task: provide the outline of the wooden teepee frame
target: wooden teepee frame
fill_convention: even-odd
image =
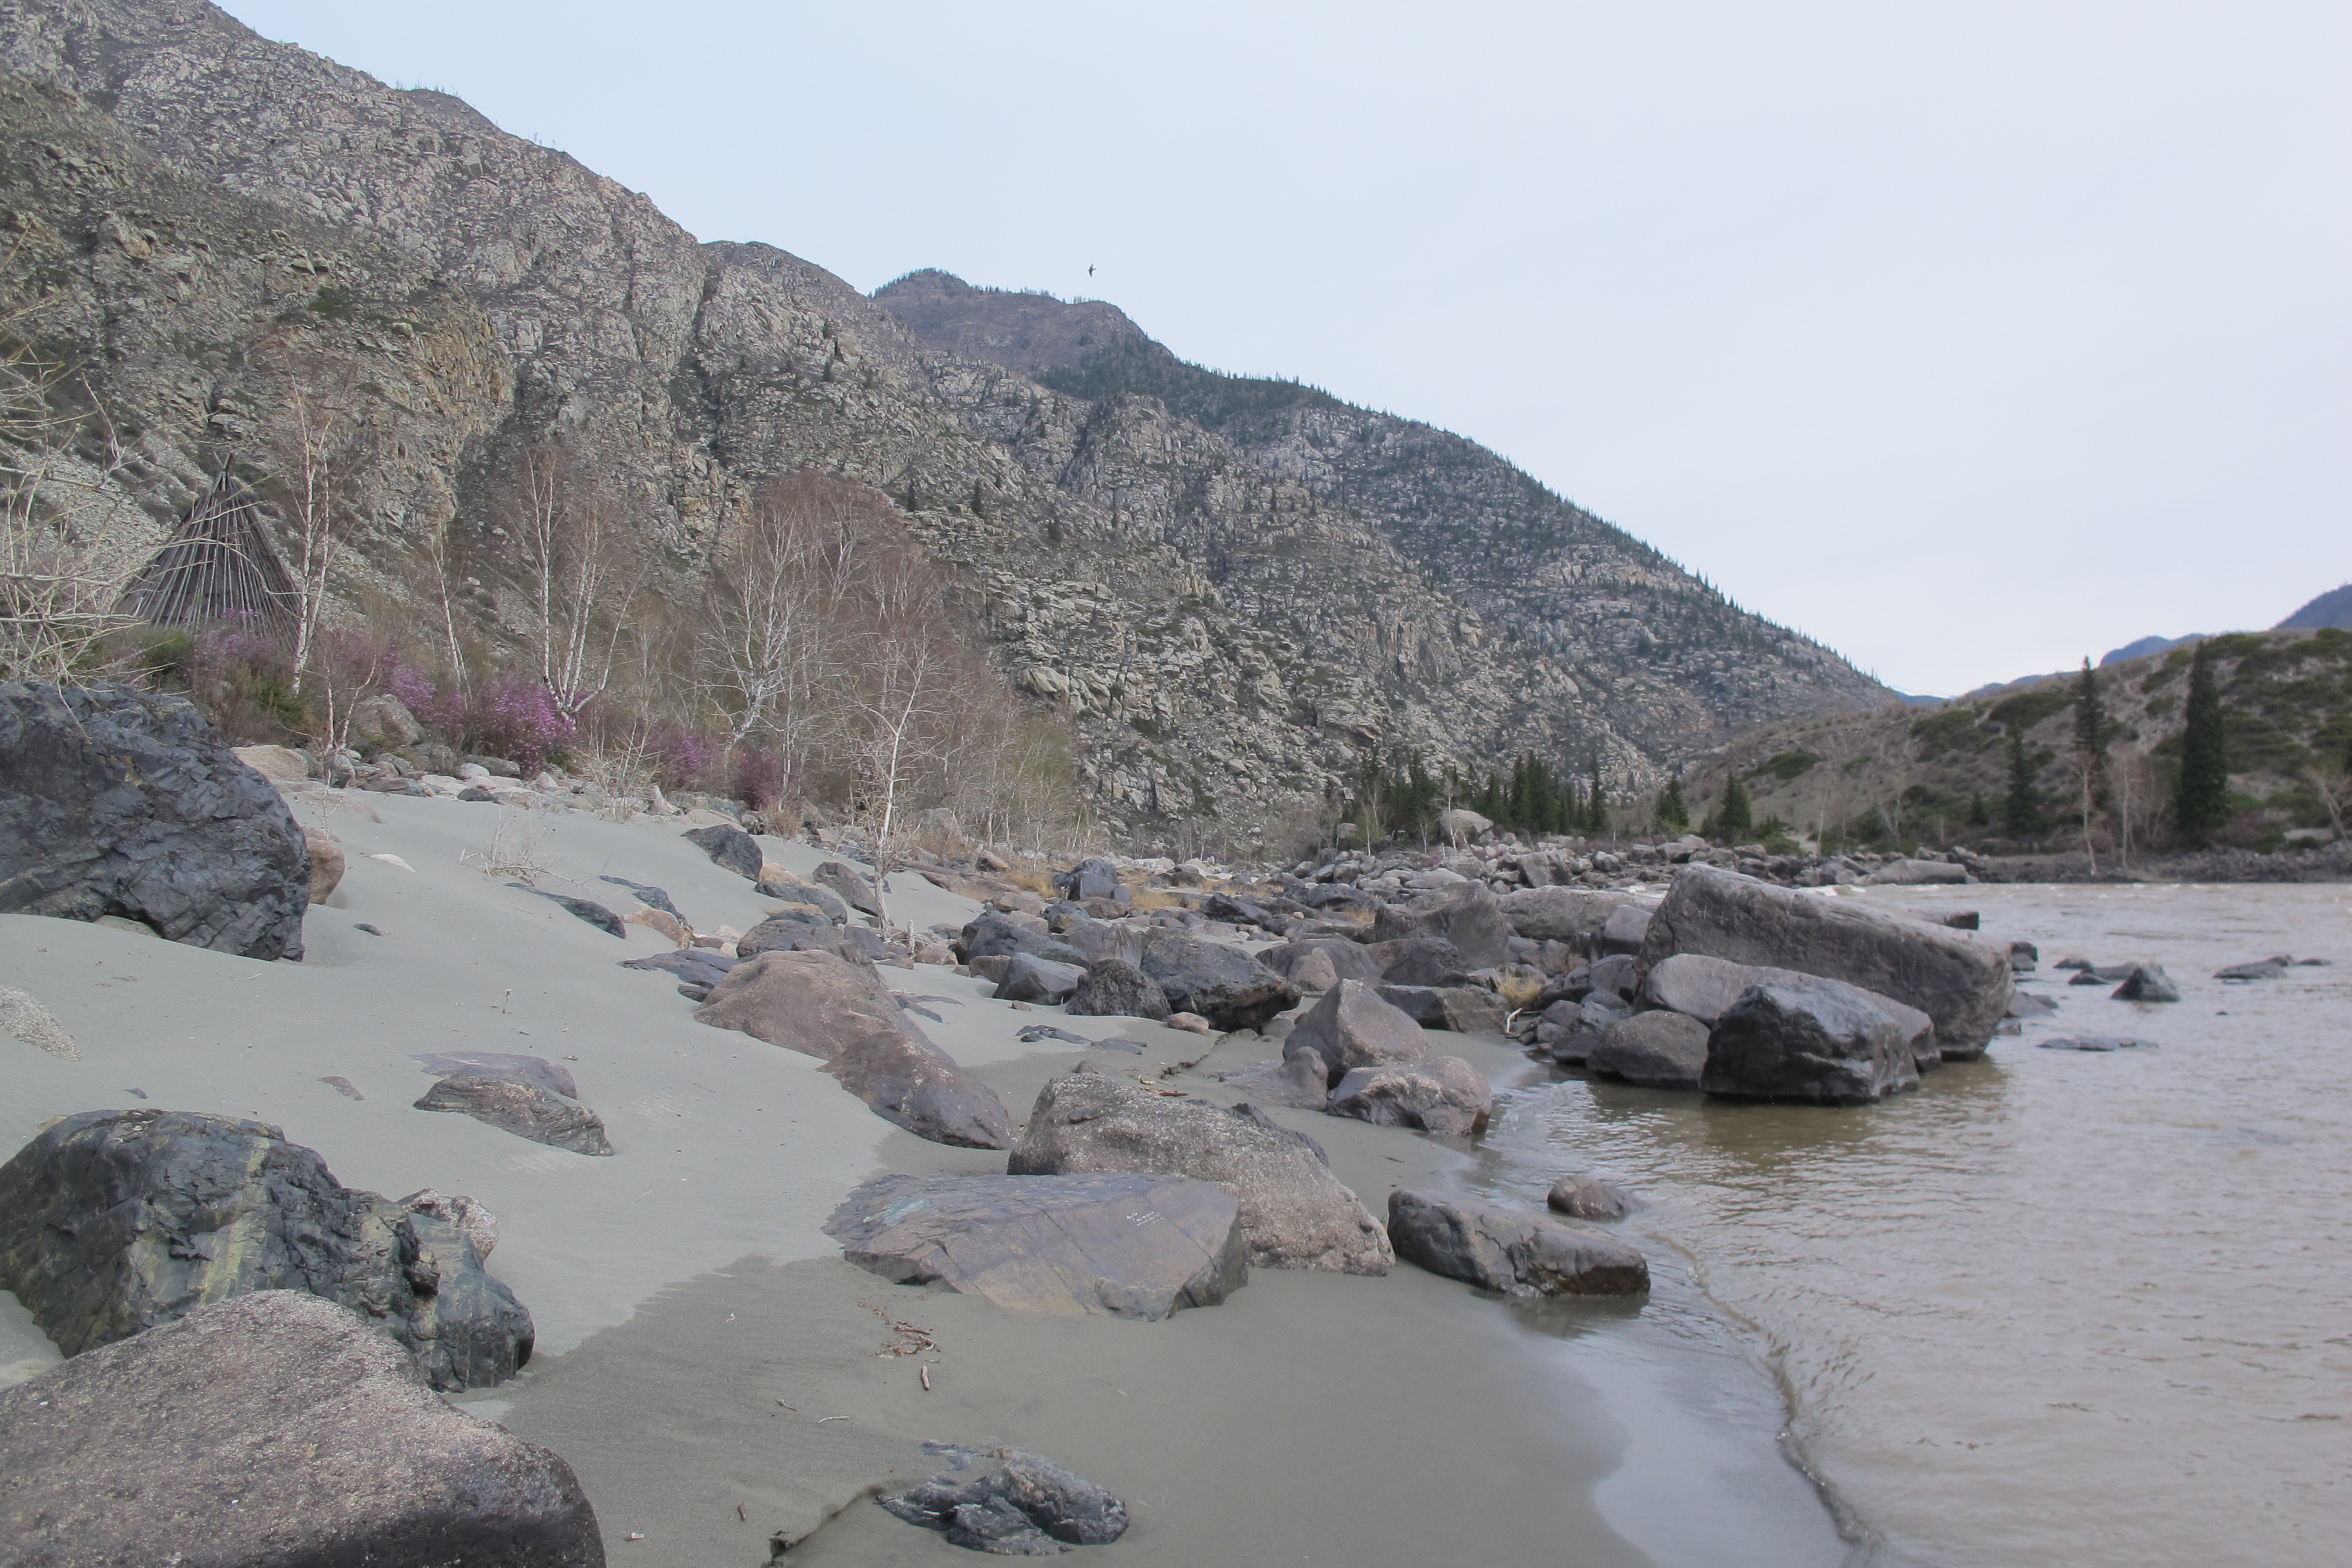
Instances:
[[[268,536],[252,492],[223,468],[170,539],[132,583],[125,596],[125,608],[142,620],[160,625],[188,626],[234,618],[257,628],[289,630],[298,596],[288,570]]]

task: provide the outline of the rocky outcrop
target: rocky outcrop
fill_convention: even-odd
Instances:
[[[1570,1227],[1548,1218],[1472,1200],[1446,1197],[1400,1188],[1390,1195],[1388,1229],[1398,1257],[1433,1272],[1485,1289],[1514,1295],[1640,1295],[1650,1289],[1646,1262],[1638,1249],[1612,1238]]]
[[[1022,1449],[977,1449],[931,1443],[925,1451],[949,1458],[952,1468],[917,1487],[877,1497],[881,1507],[908,1523],[943,1531],[950,1544],[999,1555],[1045,1555],[1065,1552],[1070,1545],[1104,1545],[1117,1540],[1128,1527],[1128,1513],[1119,1499],[1042,1456]]]
[[[1213,1305],[1246,1283],[1248,1267],[1234,1195],[1216,1184],[1175,1175],[1125,1173],[882,1178],[856,1188],[826,1222],[825,1232],[842,1244],[847,1260],[897,1283],[980,1295],[1009,1310],[1064,1315],[1108,1314],[1157,1321],[1183,1308]]]
[[[276,788],[234,756],[217,731],[186,700],[114,686],[65,689],[37,683],[0,682],[0,910],[89,921],[110,915],[139,921],[172,940],[257,959],[299,958],[312,875],[309,847]]]
[[[268,1289],[197,1309],[126,1341],[89,1350],[0,1394],[0,1473],[7,1477],[5,1507],[0,1507],[0,1560],[26,1565],[173,1563],[184,1568],[299,1568],[359,1562],[379,1568],[603,1568],[605,1559],[596,1518],[572,1469],[559,1456],[456,1408],[436,1394],[410,1360],[362,1314],[309,1293]]]
[[[64,1353],[74,1355],[178,1320],[205,1303],[260,1290],[300,1289],[356,1310],[408,1352],[435,1387],[455,1389],[499,1384],[529,1360],[534,1337],[528,1311],[489,1274],[458,1224],[338,1184],[320,1156],[268,1124],[193,1113],[142,1110],[81,1113],[50,1126],[0,1167],[0,1289],[10,1289]]]
[[[1302,995],[1297,987],[1237,948],[1157,930],[1144,942],[1139,969],[1160,987],[1172,1011],[1195,1014],[1220,1030],[1255,1028],[1297,1004]]]
[[[1040,1094],[1006,1169],[1015,1175],[1124,1171],[1183,1175],[1218,1183],[1235,1194],[1253,1266],[1366,1274],[1384,1273],[1392,1257],[1379,1226],[1352,1193],[1333,1176],[1320,1146],[1245,1106],[1225,1109],[1083,1071],[1051,1079]]]
[[[1932,1017],[1944,1059],[1971,1059],[1980,1054],[2004,1016],[2012,985],[2007,945],[1841,899],[1824,898],[1706,867],[1690,866],[1679,872],[1652,921],[1639,956],[1644,970],[1676,953],[1697,953],[1841,980],[1916,1007]]]
[[[1829,1105],[1860,1105],[1918,1086],[1919,1074],[1902,1029],[1887,1012],[1851,987],[1809,978],[1752,986],[1718,1021],[1711,1034],[1700,1085],[1707,1093],[1729,1098],[1787,1100]]]

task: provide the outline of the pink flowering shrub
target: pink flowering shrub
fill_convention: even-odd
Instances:
[[[394,670],[390,683],[393,692],[425,725],[452,740],[462,750],[514,760],[525,776],[534,775],[579,740],[578,725],[557,710],[543,686],[533,680],[501,677],[478,683],[469,691],[439,687],[422,672],[407,666]]]

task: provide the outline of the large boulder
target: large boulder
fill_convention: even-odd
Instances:
[[[1343,980],[1297,1019],[1286,1043],[1286,1055],[1302,1049],[1313,1049],[1326,1065],[1327,1083],[1336,1085],[1350,1069],[1425,1061],[1430,1054],[1421,1026],[1414,1018],[1383,998],[1375,985],[1358,980]]]
[[[1195,1014],[1221,1030],[1255,1028],[1298,1003],[1302,996],[1297,987],[1236,948],[1160,930],[1148,936],[1139,967],[1160,985],[1173,1011]]]
[[[885,1177],[856,1188],[826,1222],[825,1233],[841,1242],[847,1260],[895,1282],[982,1296],[1003,1308],[1068,1316],[1107,1314],[1160,1321],[1181,1308],[1216,1304],[1246,1282],[1248,1266],[1234,1194],[1213,1183],[1166,1174],[1119,1173],[1040,1176]]]
[[[1070,871],[1056,874],[1054,879],[1056,889],[1065,898],[1074,902],[1084,903],[1095,900],[1107,900],[1125,903],[1132,897],[1118,880],[1117,867],[1109,859],[1096,858],[1087,859]]]
[[[400,698],[386,692],[362,699],[351,710],[348,731],[351,744],[370,754],[414,746],[423,740],[423,728]]]
[[[995,999],[1058,1005],[1072,994],[1088,976],[1088,970],[1081,965],[1056,963],[1024,953],[1012,956],[1003,977],[992,994]]]
[[[1944,927],[1866,906],[1860,900],[1787,889],[1734,873],[1693,864],[1678,873],[1650,926],[1639,955],[1645,971],[1675,953],[1693,952],[1842,980],[1917,1008],[1933,1018],[1939,1052],[1946,1060],[1979,1058],[2004,1016],[2012,985],[2007,946]]]
[[[1630,896],[1620,891],[1555,886],[1536,886],[1499,895],[1498,907],[1513,930],[1518,936],[1538,942],[1557,941],[1581,952],[1591,952],[1612,912],[1630,901]]]
[[[1090,964],[1065,1004],[1065,1011],[1074,1016],[1132,1016],[1162,1021],[1173,1011],[1159,984],[1130,963],[1111,957]]]
[[[1469,1199],[1451,1198],[1399,1188],[1390,1195],[1388,1229],[1397,1256],[1426,1269],[1488,1289],[1514,1295],[1640,1295],[1650,1289],[1646,1262],[1639,1250],[1624,1243],[1529,1214]]]
[[[1255,955],[1259,963],[1299,984],[1303,990],[1325,990],[1340,980],[1377,980],[1382,978],[1382,965],[1374,950],[1348,939],[1326,937],[1290,942],[1266,948]],[[1331,978],[1319,984],[1310,984],[1301,966],[1318,958]]]
[[[1147,929],[1136,922],[1122,921],[1102,921],[1081,915],[1066,916],[1055,934],[1063,943],[1077,952],[1087,965],[1115,959],[1132,964],[1139,959]]]
[[[1331,1094],[1324,1057],[1308,1047],[1286,1047],[1284,1057],[1220,1076],[1228,1087],[1248,1097],[1249,1103],[1311,1110],[1325,1109]]]
[[[824,1068],[886,1120],[929,1142],[958,1147],[1007,1149],[1013,1143],[1010,1118],[997,1097],[940,1047],[908,1026],[877,1030],[842,1047]]]
[[[1493,1090],[1483,1074],[1463,1058],[1441,1055],[1415,1062],[1357,1068],[1348,1072],[1331,1090],[1328,1106],[1328,1113],[1380,1125],[1405,1127],[1448,1136],[1471,1137],[1486,1131],[1493,1105]]]
[[[308,845],[277,789],[234,756],[220,734],[186,700],[115,686],[63,689],[41,683],[0,682],[0,910],[90,921],[113,915],[141,921],[173,941],[262,960],[302,957],[301,924],[310,902],[311,867]]]
[[[1664,959],[1641,978],[1640,994],[1652,1007],[1672,1010],[1711,1027],[1748,990],[1757,984],[1822,979],[1772,966],[1748,965],[1696,953],[1681,953]],[[1851,988],[1887,1013],[1898,1026],[1920,1071],[1939,1068],[1943,1060],[1932,1019],[1927,1014],[1893,998],[1858,987]]]
[[[1507,1018],[1504,1005],[1495,993],[1476,985],[1419,986],[1383,984],[1377,988],[1380,997],[1413,1019],[1420,1027],[1465,1033],[1500,1033]]]
[[[756,883],[760,880],[766,858],[756,839],[740,827],[730,824],[716,824],[687,831],[681,836],[705,851],[713,862]]]
[[[1415,937],[1442,937],[1452,942],[1470,969],[1491,967],[1507,961],[1508,938],[1516,934],[1494,894],[1481,883],[1465,882],[1452,886],[1434,889],[1403,905],[1384,907],[1377,917],[1372,935],[1375,942]]]
[[[878,1495],[879,1506],[910,1524],[943,1531],[950,1544],[997,1555],[1061,1554],[1071,1545],[1108,1545],[1126,1531],[1128,1513],[1118,1498],[1040,1455],[1026,1450],[1000,1447],[979,1449],[932,1443],[925,1450],[949,1458],[952,1468],[905,1491]]]
[[[530,1315],[501,1283],[488,1275],[460,1226],[339,1184],[318,1154],[263,1123],[201,1114],[144,1109],[79,1113],[49,1126],[0,1168],[0,1288],[10,1291],[68,1356],[153,1329],[224,1298],[263,1290],[300,1289],[357,1310],[406,1350],[436,1388],[457,1389],[501,1383],[529,1360],[534,1337]]]
[[[1466,978],[1470,966],[1451,942],[1440,936],[1395,939],[1364,945],[1361,950],[1372,962],[1377,973],[1361,977],[1400,985],[1437,986],[1459,984]]]
[[[1969,883],[1974,880],[1963,866],[1952,863],[1908,858],[1899,858],[1886,863],[1863,878],[1864,884],[1895,886],[1954,885]]]
[[[1919,1085],[1918,1070],[1902,1028],[1888,1013],[1854,987],[1810,977],[1754,986],[1721,1017],[1712,1031],[1700,1087],[1711,1094],[1730,1098],[1789,1100],[1836,1105],[1864,1104]]]
[[[595,1516],[571,1468],[559,1456],[456,1408],[433,1392],[408,1356],[352,1310],[298,1290],[264,1290],[203,1307],[126,1341],[87,1351],[0,1395],[0,1561],[25,1565],[173,1563],[184,1568],[306,1568],[363,1563],[374,1568],[603,1568],[605,1559]]]
[[[1088,961],[1085,952],[1040,931],[1018,924],[999,912],[986,910],[961,929],[958,945],[965,963],[986,957],[1006,957],[1024,952],[1055,962],[1085,965]]]
[[[1626,903],[1611,911],[1597,935],[1593,945],[1603,955],[1637,954],[1645,943],[1654,910],[1640,904]]]
[[[769,952],[816,952],[831,954],[871,973],[875,965],[858,934],[874,935],[865,928],[843,927],[822,918],[821,912],[808,906],[793,906],[760,922],[736,941],[735,952],[740,959],[750,960]]]
[[[879,1029],[900,1027],[900,1009],[876,975],[833,952],[819,951],[769,951],[738,963],[722,975],[695,1014],[696,1020],[716,1027],[738,1029],[769,1043],[829,1060],[850,1044]]]
[[[1381,1229],[1351,1192],[1336,1179],[1319,1145],[1244,1104],[1229,1110],[1082,1070],[1053,1079],[1045,1086],[1006,1167],[1013,1174],[1055,1174],[1120,1171],[1183,1175],[1217,1183],[1235,1194],[1253,1266],[1365,1274],[1383,1274],[1392,1258]]]
[[[1592,1073],[1618,1078],[1636,1086],[1671,1089],[1697,1089],[1709,1056],[1709,1026],[1675,1012],[1654,1011],[1634,1015],[1606,1025],[1598,1041],[1589,1047],[1584,1067]]]
[[[817,887],[832,893],[849,908],[877,918],[883,914],[883,906],[874,883],[845,862],[830,860],[820,865],[812,875],[812,880]]]

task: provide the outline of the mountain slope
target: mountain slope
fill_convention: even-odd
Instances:
[[[0,180],[21,246],[9,295],[39,302],[43,349],[85,364],[92,394],[131,439],[133,459],[103,479],[106,549],[146,549],[218,459],[285,416],[289,354],[332,361],[373,399],[376,459],[356,483],[365,531],[338,587],[348,613],[418,595],[420,551],[438,537],[467,579],[468,632],[513,646],[527,619],[519,560],[499,521],[525,449],[552,434],[607,479],[673,600],[689,602],[760,483],[800,468],[842,475],[886,492],[952,579],[957,608],[1007,678],[1070,726],[1081,778],[1115,829],[1185,813],[1235,822],[1348,777],[1367,751],[1487,765],[1526,748],[1641,782],[1755,721],[1864,706],[1887,695],[1832,656],[1732,607],[1688,575],[1465,440],[1281,383],[1239,381],[1181,365],[1112,308],[998,294],[968,342],[922,323],[904,286],[877,303],[811,263],[764,245],[699,244],[644,198],[434,92],[405,91],[252,32],[197,0],[0,0]]]
[[[2278,624],[2278,630],[2332,628],[2352,630],[2352,584],[2347,584],[2315,597]]]

